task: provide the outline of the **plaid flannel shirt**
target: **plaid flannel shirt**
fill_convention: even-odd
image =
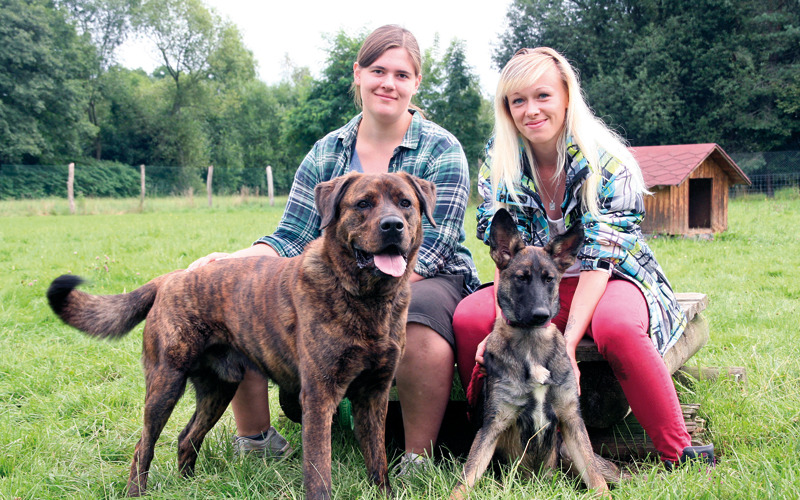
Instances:
[[[640,288],[647,302],[650,321],[650,336],[657,350],[663,355],[678,339],[685,329],[687,320],[664,273],[644,238],[639,225],[645,214],[643,196],[630,190],[630,170],[617,159],[601,150],[599,171],[603,178],[598,187],[599,217],[582,210],[580,192],[589,173],[594,170],[570,136],[567,146],[566,184],[565,199],[561,207],[567,229],[580,220],[585,232],[585,241],[577,256],[583,270],[611,269],[613,276],[629,280]],[[515,186],[518,202],[511,197],[506,186],[501,186],[496,192],[496,201],[505,204],[514,217],[526,245],[545,246],[551,237],[546,214],[534,181],[528,174],[527,160],[523,154],[523,172],[519,185]],[[478,191],[484,200],[477,210],[477,237],[487,243],[495,208],[495,202],[491,181],[491,139],[486,148],[486,158],[479,172]]]
[[[404,171],[436,184],[436,205],[433,212],[436,227],[423,217],[424,240],[419,252],[415,270],[422,277],[429,278],[439,274],[464,275],[466,291],[471,292],[480,284],[470,251],[462,244],[465,239],[463,223],[470,189],[468,165],[461,145],[452,134],[410,109],[414,116],[401,144],[395,150],[389,165],[389,172]],[[308,243],[320,236],[321,217],[314,204],[314,189],[317,184],[348,173],[357,133],[363,115],[359,114],[343,127],[330,133],[316,143],[301,164],[296,173],[283,216],[275,232],[255,242],[269,244],[280,255],[289,257],[300,254]]]

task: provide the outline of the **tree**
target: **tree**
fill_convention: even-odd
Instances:
[[[153,80],[141,69],[130,70],[115,65],[101,76],[100,82],[105,98],[98,104],[97,113],[100,119],[99,141],[105,145],[102,153],[104,158],[129,165],[152,164],[156,161],[154,153],[157,136],[157,115],[164,106],[156,106],[157,94]]]
[[[713,115],[723,134],[742,151],[800,149],[800,49],[800,9],[797,2],[768,0],[743,2],[739,40],[732,55],[732,62],[736,70],[735,74],[720,83],[715,90],[723,96],[722,103]]]
[[[174,84],[171,114],[177,116],[188,103],[201,82],[208,78],[210,71],[210,58],[217,49],[223,28],[220,19],[204,7],[200,0],[144,0],[138,20],[138,25],[153,42],[161,55],[167,74]]]
[[[635,145],[699,142],[718,142],[727,150],[766,150],[800,147],[800,94],[797,81],[800,74],[800,12],[795,3],[779,0],[693,0],[584,2],[576,0],[514,0],[507,14],[509,27],[501,36],[493,61],[501,68],[519,47],[550,46],[563,53],[579,70],[585,92],[596,113],[622,132]]]
[[[443,61],[437,61],[438,37],[433,47],[425,52],[423,63],[423,79],[417,96],[421,106],[431,120],[436,122],[455,135],[462,145],[471,168],[471,178],[476,178],[478,163],[491,129],[491,122],[480,89],[478,78],[466,61],[464,41],[453,39],[444,56]]]
[[[86,94],[84,85],[87,80],[94,50],[85,38],[79,37],[72,26],[66,22],[63,12],[54,8],[47,0],[0,0],[0,104],[0,163],[50,161],[57,156],[78,155],[86,138],[95,132],[85,117]]]
[[[63,5],[69,15],[76,23],[79,33],[89,36],[95,48],[95,58],[93,64],[93,69],[89,75],[88,86],[89,92],[87,106],[88,120],[96,127],[100,126],[97,114],[98,100],[102,99],[100,82],[102,76],[116,61],[115,52],[128,37],[132,29],[131,20],[140,0],[62,0],[58,3]],[[101,134],[95,134],[93,147],[96,160],[100,159],[102,152]]]
[[[440,42],[438,32],[434,37],[433,46],[423,51],[421,68],[422,78],[416,94],[412,99],[412,104],[420,107],[427,118],[432,119],[436,109],[444,107],[439,101],[443,99],[442,91],[445,79],[443,66],[440,54]]]
[[[244,139],[240,116],[247,104],[243,102],[245,94],[252,91],[251,82],[255,82],[255,63],[252,52],[244,46],[239,29],[232,25],[224,25],[221,31],[218,45],[209,58],[209,69],[208,78],[202,85],[208,89],[203,100],[204,124],[204,133],[207,138],[209,162],[218,168],[214,176],[214,189],[219,192],[234,191],[241,186],[242,173],[245,166],[244,151],[249,146]]]
[[[167,170],[173,178],[170,182],[177,191],[201,187],[199,169],[207,166],[209,161],[209,143],[204,124],[204,114],[208,100],[208,88],[206,84],[212,76],[211,58],[220,47],[220,42],[226,29],[219,17],[204,7],[200,0],[145,0],[135,21],[136,25],[154,44],[161,56],[163,64],[159,71],[165,77],[156,84],[160,91],[159,102],[165,105],[159,114],[154,156],[163,163],[180,167]]]
[[[326,66],[323,70],[321,78],[312,80],[307,96],[299,105],[288,112],[286,128],[286,146],[290,156],[296,160],[290,167],[292,175],[305,155],[315,142],[329,132],[342,126],[358,112],[351,93],[353,78],[353,64],[356,60],[361,45],[366,37],[365,32],[352,38],[343,31],[339,31],[336,35],[327,37],[330,48]]]

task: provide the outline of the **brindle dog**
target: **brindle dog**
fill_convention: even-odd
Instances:
[[[144,319],[143,357],[146,385],[143,432],[135,450],[128,483],[128,495],[139,496],[145,489],[156,441],[189,379],[196,391],[196,411],[178,439],[178,463],[183,476],[192,474],[203,439],[227,408],[247,368],[255,368],[290,393],[299,394],[303,410],[302,425],[304,483],[308,498],[318,499],[331,497],[331,420],[338,405],[345,395],[352,403],[357,435],[370,481],[390,493],[383,433],[390,385],[405,345],[405,327],[410,296],[409,280],[423,236],[422,214],[434,225],[435,184],[401,173],[377,175],[351,174],[317,185],[314,200],[321,216],[322,236],[308,245],[302,254],[293,258],[252,257],[228,259],[211,263],[191,272],[177,271],[159,277],[126,295],[94,296],[74,289],[82,279],[67,275],[55,279],[47,293],[51,307],[64,322],[95,337],[119,338]]]
[[[556,467],[558,458],[557,427],[561,432],[564,446],[575,467],[588,487],[601,491],[609,490],[604,476],[619,479],[619,471],[616,466],[594,454],[580,412],[577,383],[571,367],[562,334],[550,322],[559,310],[558,288],[562,274],[572,265],[583,240],[583,228],[578,224],[543,248],[526,246],[511,215],[501,208],[493,217],[489,242],[491,256],[499,270],[497,300],[502,313],[487,341],[484,355],[486,375],[483,392],[482,425],[473,442],[463,473],[462,481],[453,492],[452,498],[463,498],[484,472],[495,452],[506,461],[522,460],[523,467],[529,471]]]

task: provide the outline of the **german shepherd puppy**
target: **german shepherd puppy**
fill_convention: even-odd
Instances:
[[[289,394],[298,394],[302,408],[302,425],[304,482],[307,498],[326,499],[331,497],[331,421],[338,404],[346,395],[352,403],[357,435],[370,480],[389,493],[384,427],[390,386],[404,349],[407,312],[410,296],[409,280],[423,236],[422,214],[434,224],[435,184],[401,173],[377,175],[352,174],[316,185],[315,202],[321,216],[322,236],[309,244],[301,255],[291,258],[256,257],[228,259],[208,264],[191,272],[177,271],[159,277],[126,295],[94,296],[74,289],[82,280],[68,275],[57,278],[46,292],[52,309],[66,323],[98,338],[119,338],[146,318],[143,336],[143,360],[146,382],[143,432],[135,450],[128,483],[128,494],[136,497],[145,491],[155,443],[189,380],[195,386],[196,411],[178,439],[178,464],[183,475],[192,475],[202,441],[227,408],[247,368],[257,369]]]
[[[462,480],[453,492],[452,498],[463,498],[484,472],[495,452],[503,459],[510,461],[522,460],[523,467],[529,471],[556,467],[558,455],[558,428],[569,456],[587,486],[599,491],[608,491],[603,472],[619,479],[617,467],[594,454],[580,412],[577,386],[561,332],[550,322],[559,310],[558,288],[563,272],[571,266],[583,241],[583,228],[578,224],[543,248],[525,245],[511,215],[502,208],[493,217],[489,241],[491,256],[499,271],[499,281],[496,285],[497,300],[502,312],[488,338],[484,355],[486,374],[483,391],[482,425],[475,437],[464,468]]]

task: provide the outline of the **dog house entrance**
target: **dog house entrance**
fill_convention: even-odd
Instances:
[[[689,180],[689,229],[711,229],[712,194],[712,178],[698,178]]]

